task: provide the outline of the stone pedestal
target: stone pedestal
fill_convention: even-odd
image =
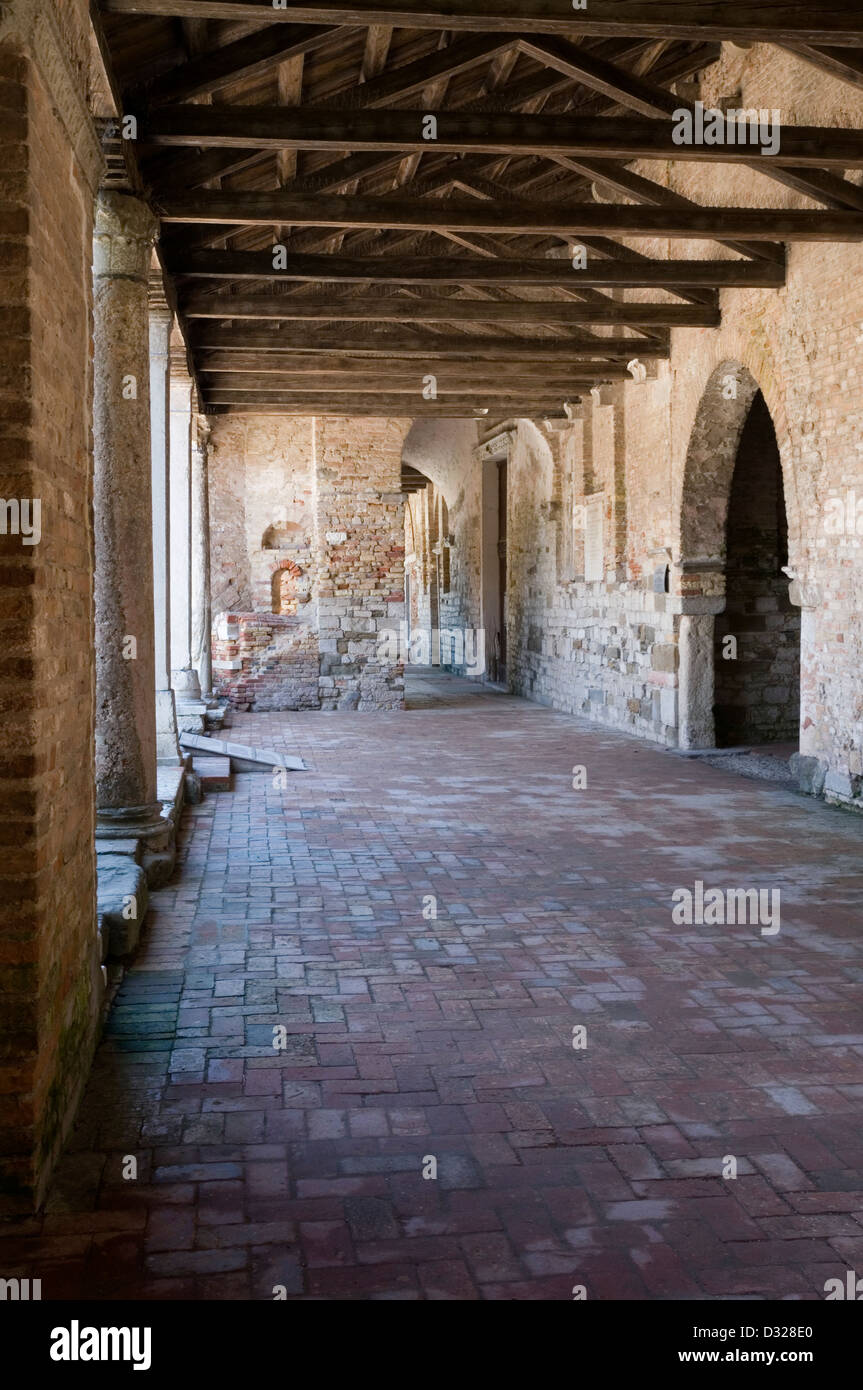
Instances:
[[[165,301],[161,283],[151,281],[149,300],[150,392],[152,481],[152,515],[155,628],[155,685],[157,762],[175,765],[182,761],[179,747],[175,699],[170,678],[170,557],[169,484],[170,342],[173,314]]]
[[[149,377],[148,270],[156,223],[148,208],[135,197],[104,191],[97,201],[94,232],[94,538],[95,560],[97,839],[137,839],[145,841],[156,863],[171,857],[171,825],[163,818],[156,783],[155,663]]]

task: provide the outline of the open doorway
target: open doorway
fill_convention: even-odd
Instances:
[[[715,368],[706,384],[691,430],[681,493],[679,549],[673,591],[681,596],[682,609],[678,622],[679,747],[722,760],[723,767],[778,781],[794,780],[789,756],[799,748],[801,713],[801,618],[798,587],[788,580],[794,565],[794,498],[788,496],[789,481],[782,435],[754,376],[738,360],[726,359]]]
[[[506,602],[507,582],[507,458],[503,456],[483,460],[482,487],[482,600],[487,679],[493,683],[507,684]]]
[[[800,610],[790,604],[788,578],[782,569],[788,565],[788,530],[780,457],[774,426],[761,391],[754,397],[741,434],[732,477],[726,523],[725,610],[716,617],[714,644],[714,718],[716,746],[784,744],[797,746],[800,704]]]

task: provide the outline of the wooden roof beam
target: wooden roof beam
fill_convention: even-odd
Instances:
[[[433,231],[437,229],[498,234],[551,234],[567,237],[582,233],[588,234],[705,239],[859,241],[863,236],[863,214],[853,211],[692,207],[664,207],[542,202],[537,201],[425,200],[410,197],[372,198],[338,196],[296,197],[289,192],[203,191],[153,200],[164,222],[252,225],[282,223],[299,226]]]
[[[863,47],[863,15],[856,0],[819,0],[819,4],[793,4],[786,0],[690,0],[684,8],[675,0],[591,0],[586,10],[565,12],[554,0],[450,0],[438,5],[432,0],[310,0],[291,0],[290,9],[272,8],[270,22],[365,26],[375,24],[458,31],[490,31],[517,28],[526,32],[552,33],[569,37],[634,35],[648,38],[698,40],[709,39],[757,42],[799,42],[820,45]],[[101,9],[107,13],[248,21],[260,17],[261,0],[101,0]]]

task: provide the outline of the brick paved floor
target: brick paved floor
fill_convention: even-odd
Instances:
[[[238,776],[235,790],[186,811],[182,862],[171,886],[156,894],[143,948],[117,999],[76,1131],[41,1219],[18,1220],[0,1243],[4,1273],[43,1278],[43,1297],[269,1298],[280,1284],[291,1298],[569,1299],[578,1283],[595,1299],[822,1297],[825,1279],[863,1268],[863,1060],[860,820],[773,786],[743,779],[510,697],[439,679],[424,681],[409,713],[236,716],[233,736],[303,753],[311,769],[277,788],[269,776]],[[758,925],[674,926],[670,894],[701,879],[709,886],[781,888],[781,932],[763,936]],[[588,788],[572,790],[573,765],[587,768]],[[587,1027],[587,1048],[573,1049],[573,1027]],[[737,1180],[721,1177],[725,1157],[737,1158]],[[125,1156],[137,1158],[137,1180],[123,1179]],[[422,916],[428,894],[437,898],[437,920]],[[284,1051],[271,1046],[276,1025],[286,1028]],[[437,1178],[421,1176],[427,1158],[437,1159]]]

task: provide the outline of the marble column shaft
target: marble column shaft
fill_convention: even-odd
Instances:
[[[149,376],[148,269],[157,223],[146,205],[132,197],[106,190],[98,196],[94,231],[94,508],[96,667],[96,784],[101,833],[146,834],[162,826],[156,781],[155,674]]]
[[[171,610],[171,680],[179,703],[200,700],[200,685],[192,663],[191,648],[191,461],[193,418],[193,383],[176,348],[172,353],[170,397],[170,522]]]
[[[152,515],[154,571],[155,643],[155,689],[157,744],[157,761],[172,764],[180,762],[175,702],[170,676],[170,553],[169,491],[170,343],[174,315],[165,302],[159,302],[161,288],[157,285],[151,292],[149,324],[151,390]]]
[[[204,417],[198,417],[193,428],[191,471],[192,488],[191,511],[192,532],[191,547],[192,626],[192,664],[198,673],[202,695],[206,698],[212,695],[209,498],[208,491],[208,461],[209,429]]]

